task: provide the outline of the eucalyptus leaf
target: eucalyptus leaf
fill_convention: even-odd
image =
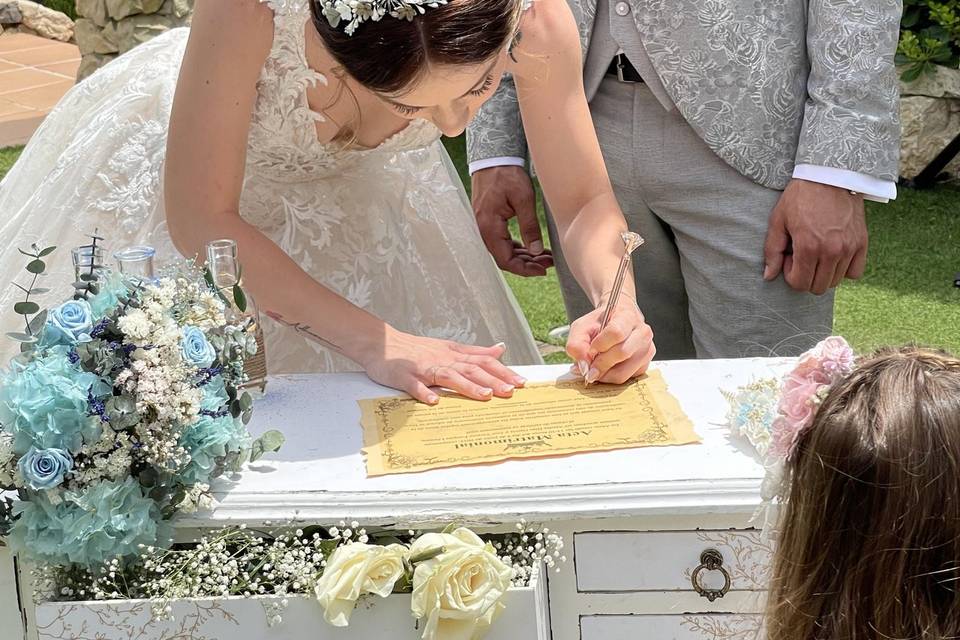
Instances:
[[[39,257],[41,258],[47,256],[54,252],[56,250],[56,246],[52,246],[46,248],[39,252],[38,258]]]
[[[251,446],[249,455],[251,463],[255,462],[261,458],[265,454],[262,443],[258,440],[255,440]]]
[[[29,324],[30,331],[35,334],[39,333],[45,324],[48,316],[48,310],[42,310],[39,314],[32,318]]]
[[[35,259],[30,262],[26,267],[27,271],[33,274],[40,274],[44,272],[46,268],[45,262],[39,259]]]
[[[248,393],[244,392],[239,398],[240,406],[242,410],[246,411],[252,408],[253,404],[253,400],[252,396]]]
[[[32,288],[27,292],[31,295],[40,295],[48,293],[50,290],[49,288],[35,287],[37,288]]]
[[[23,343],[32,343],[37,341],[37,337],[25,333],[15,332],[9,332],[4,334],[9,338],[15,341]]]
[[[23,301],[15,304],[14,309],[15,313],[22,315],[30,315],[39,312],[40,308],[37,303],[30,301]]]
[[[241,287],[237,284],[233,286],[233,293],[234,301],[239,311],[244,312],[247,310],[247,299],[246,295]]]
[[[139,473],[138,479],[141,485],[146,488],[152,488],[156,486],[159,476],[156,470],[152,467],[147,467]]]
[[[252,418],[252,411],[244,411],[241,416],[241,420],[243,425],[247,426]]]
[[[285,442],[285,437],[280,431],[274,430],[270,430],[265,433],[256,440],[260,442],[265,452],[269,453],[278,451],[282,447]]]
[[[94,281],[98,278],[94,273],[83,273],[79,275],[81,281],[86,283]]]

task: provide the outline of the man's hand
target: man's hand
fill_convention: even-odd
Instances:
[[[531,179],[524,168],[516,166],[500,166],[477,171],[472,177],[472,202],[479,230],[486,246],[500,268],[520,276],[543,276],[554,263],[550,250],[545,250],[541,231],[536,211],[536,199]],[[517,216],[523,244],[515,241],[509,231],[508,220]]]
[[[764,251],[765,264],[763,276],[765,280],[773,280],[782,272],[786,281],[793,289],[820,295],[837,286],[844,278],[859,279],[865,271],[868,241],[863,197],[837,187],[794,178],[787,187],[771,215]]]

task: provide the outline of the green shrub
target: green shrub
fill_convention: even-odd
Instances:
[[[960,0],[904,0],[904,14],[901,25],[901,35],[896,58],[897,64],[905,66],[901,78],[908,83],[925,74],[934,74],[936,64],[960,69]]]
[[[39,0],[40,3],[54,10],[59,11],[69,16],[71,19],[76,20],[77,16],[76,9],[75,0]]]

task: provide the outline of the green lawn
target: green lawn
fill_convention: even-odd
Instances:
[[[836,307],[835,332],[848,338],[857,350],[864,351],[885,345],[897,345],[911,342],[944,348],[960,354],[960,290],[952,286],[954,275],[960,271],[960,186],[941,186],[928,192],[901,188],[896,202],[883,205],[868,203],[868,221],[871,237],[871,251],[865,276],[859,282],[847,281],[839,288]],[[537,338],[544,341],[548,330],[566,321],[555,274],[546,278],[526,279],[508,276],[508,280],[525,312]],[[465,164],[463,139],[446,140],[448,150],[462,172]]]
[[[960,269],[960,186],[942,186],[929,191],[901,190],[896,202],[886,205],[868,204],[868,220],[871,236],[871,252],[865,277],[859,282],[847,282],[839,289],[836,310],[835,331],[847,337],[858,350],[868,350],[879,346],[912,342],[945,348],[960,354],[960,290],[952,286],[953,277]],[[555,273],[543,278],[519,278],[508,274],[507,279],[524,311],[537,338],[545,342],[549,329],[567,323]],[[454,161],[465,177],[463,142],[462,138],[446,141]],[[4,175],[19,155],[21,148],[0,149],[0,178]]]

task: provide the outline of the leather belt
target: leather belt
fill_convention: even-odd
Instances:
[[[644,83],[643,79],[640,74],[630,62],[626,55],[621,53],[614,57],[606,73],[614,76],[621,82],[628,83]]]

